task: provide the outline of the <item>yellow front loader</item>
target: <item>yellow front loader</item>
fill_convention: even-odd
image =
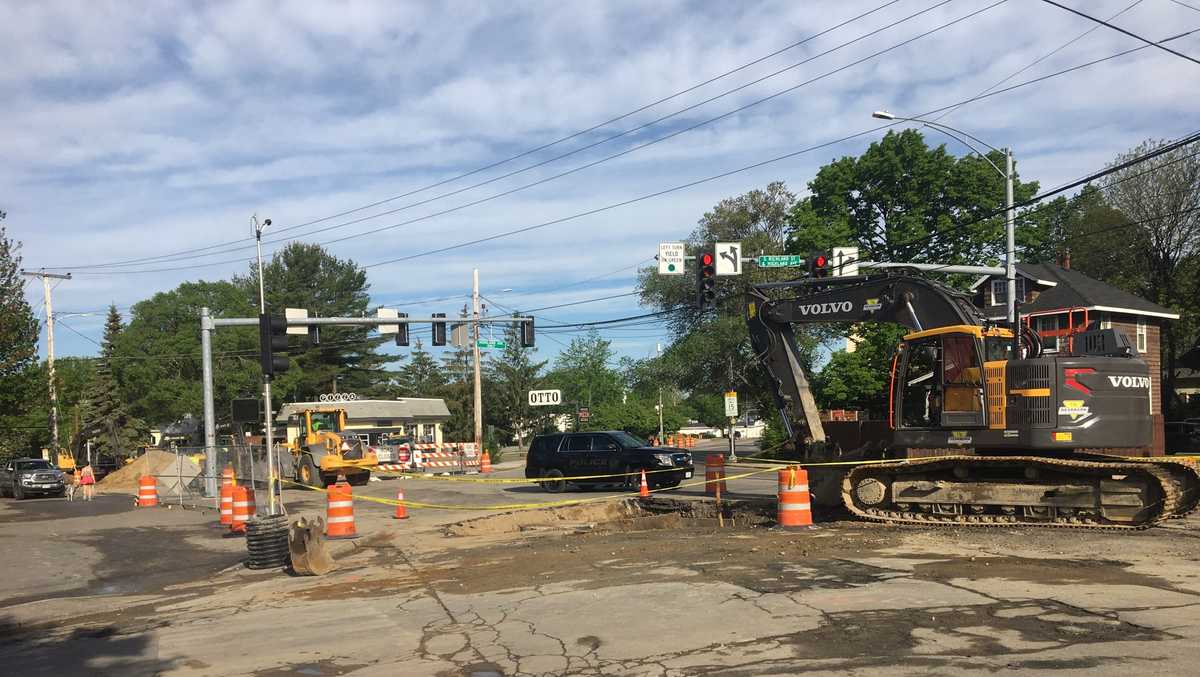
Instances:
[[[335,482],[339,475],[345,476],[351,485],[365,485],[369,480],[371,470],[378,465],[376,454],[358,440],[349,440],[343,434],[346,424],[346,409],[334,407],[317,407],[298,412],[299,430],[293,431],[289,426],[287,447],[293,456],[296,481],[314,487],[323,488]]]

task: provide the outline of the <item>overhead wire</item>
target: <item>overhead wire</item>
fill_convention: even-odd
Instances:
[[[996,0],[995,2],[905,40],[812,78],[755,100],[719,115],[707,118],[659,137],[553,175],[451,207],[395,223],[320,242],[321,245],[330,245],[398,228],[453,213],[542,185],[639,151],[724,119],[881,56],[983,13],[1008,1]],[[953,1],[942,0],[933,6],[796,64],[720,95],[578,150],[569,152],[541,163],[537,166],[566,157],[609,140],[621,137],[712,101],[803,64],[862,39]],[[91,275],[160,272],[167,272],[221,265],[231,262],[227,260],[185,266],[130,271],[122,270],[86,271],[82,273]],[[311,231],[303,236],[316,234],[390,214],[441,198],[431,198],[422,202],[348,222]],[[247,244],[236,248],[192,256],[178,257],[176,261],[221,255],[254,247]],[[490,180],[471,187],[486,185]],[[268,241],[275,244],[285,239]],[[154,262],[169,262],[160,258]],[[455,194],[467,189],[458,189]]]
[[[1191,62],[1200,65],[1200,60],[1167,47],[1160,42],[1156,42],[1116,25],[1060,3],[1053,0],[1041,0],[1045,3],[1049,4],[1109,28],[1140,41],[1148,46],[1152,46]]]
[[[401,199],[484,172],[561,144],[623,120],[735,74],[805,44],[898,3],[901,0],[890,0],[874,8],[856,15],[802,39],[700,82],[614,117],[543,144],[454,176],[434,182],[412,190],[347,210],[301,223],[279,228],[275,232],[286,232],[355,213]],[[204,251],[239,243],[251,238],[240,239],[197,248],[192,248],[166,254],[95,265],[102,266],[150,261],[185,253]],[[72,266],[51,266],[55,269]]]

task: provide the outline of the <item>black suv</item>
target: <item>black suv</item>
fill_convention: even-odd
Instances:
[[[5,493],[17,499],[35,495],[47,495],[62,496],[65,492],[64,474],[47,461],[42,459],[26,458],[19,458],[10,461],[0,468],[0,493]]]
[[[555,493],[564,491],[567,479],[577,484],[621,484],[635,489],[640,483],[640,475],[628,474],[646,470],[648,484],[653,488],[672,488],[695,475],[691,454],[677,449],[651,446],[648,442],[623,431],[562,433],[534,436],[526,460],[526,477],[532,479],[548,479],[539,484],[547,491]],[[591,476],[611,476],[621,474],[625,476],[595,478]]]

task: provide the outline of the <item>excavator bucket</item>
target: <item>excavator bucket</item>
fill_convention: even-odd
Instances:
[[[289,545],[292,567],[297,575],[323,575],[338,568],[329,553],[324,536],[325,525],[324,520],[319,517],[312,519],[302,517],[293,524],[289,533]]]

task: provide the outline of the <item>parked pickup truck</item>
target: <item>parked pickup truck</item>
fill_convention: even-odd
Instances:
[[[10,496],[19,500],[30,496],[41,495],[63,496],[65,492],[64,474],[48,461],[42,459],[26,458],[19,458],[8,461],[0,470],[0,493]]]

